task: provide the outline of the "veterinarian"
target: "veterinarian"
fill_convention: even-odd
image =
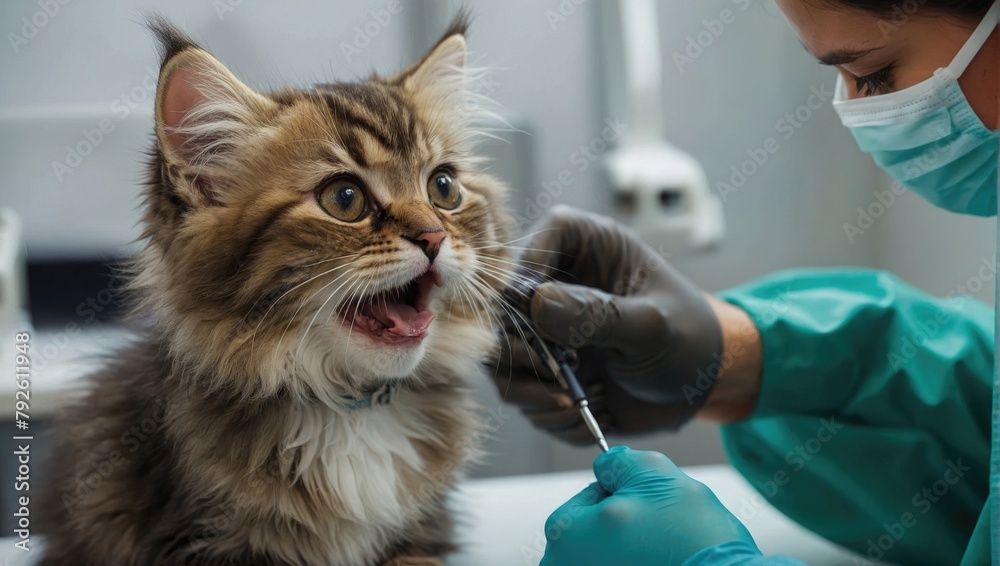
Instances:
[[[775,274],[713,296],[705,294],[624,228],[599,216],[563,209],[548,218],[524,260],[559,280],[539,287],[530,311],[542,336],[578,349],[592,407],[610,433],[629,434],[678,429],[694,416],[723,423],[723,441],[732,464],[778,509],[809,529],[874,561],[932,564],[1000,564],[994,311],[959,294],[939,299],[920,292],[887,273],[863,270],[794,271]],[[775,0],[808,51],[822,63],[836,67],[840,74],[834,107],[861,147],[892,177],[937,206],[959,214],[989,217],[997,214],[998,116],[1000,105],[1000,3],[989,0]],[[705,486],[692,479],[661,454],[617,448],[596,458],[596,481],[551,514],[543,566],[773,564],[798,563],[788,558],[762,557],[750,534]],[[539,427],[574,444],[593,442],[570,401],[539,380],[534,369],[543,367],[512,332],[510,351],[501,356],[500,390]],[[988,271],[982,281],[996,281],[996,273]]]

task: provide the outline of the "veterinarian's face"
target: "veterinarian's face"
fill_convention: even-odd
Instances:
[[[949,65],[979,22],[935,11],[920,3],[908,13],[901,8],[895,12],[880,14],[848,7],[833,0],[775,0],[806,48],[820,63],[837,67],[847,87],[848,98],[872,96],[898,91],[929,79],[935,70]],[[958,82],[974,110],[987,127],[997,130],[1000,84],[1000,29],[993,33]]]

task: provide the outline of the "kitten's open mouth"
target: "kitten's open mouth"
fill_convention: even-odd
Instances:
[[[441,286],[441,282],[436,272],[428,271],[400,287],[391,289],[357,300],[348,300],[340,310],[340,315],[347,326],[390,343],[420,342],[426,337],[428,329],[435,315],[427,310],[429,295],[434,286]]]

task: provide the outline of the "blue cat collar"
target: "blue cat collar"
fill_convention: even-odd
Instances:
[[[345,406],[351,410],[356,410],[372,408],[376,406],[382,406],[389,405],[396,395],[399,387],[399,381],[392,381],[385,384],[371,392],[368,396],[350,400]]]

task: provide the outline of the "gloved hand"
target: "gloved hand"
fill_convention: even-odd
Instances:
[[[560,206],[541,224],[521,260],[525,272],[555,281],[539,285],[529,309],[534,326],[543,338],[576,349],[580,364],[577,374],[587,394],[591,409],[606,432],[628,434],[680,428],[705,404],[721,366],[722,336],[719,321],[704,294],[629,230],[607,218]],[[594,442],[571,401],[555,384],[554,377],[521,336],[529,330],[508,327],[494,374],[500,397],[518,406],[535,425],[572,444],[589,444]]]
[[[686,475],[668,457],[655,452],[635,451],[623,446],[617,446],[596,458],[593,468],[597,480],[551,514],[545,525],[546,547],[540,566],[603,566],[621,564],[632,566],[649,566],[739,564],[744,565],[754,562],[773,564],[798,564],[792,561],[763,559],[749,532],[719,501],[709,488]]]

